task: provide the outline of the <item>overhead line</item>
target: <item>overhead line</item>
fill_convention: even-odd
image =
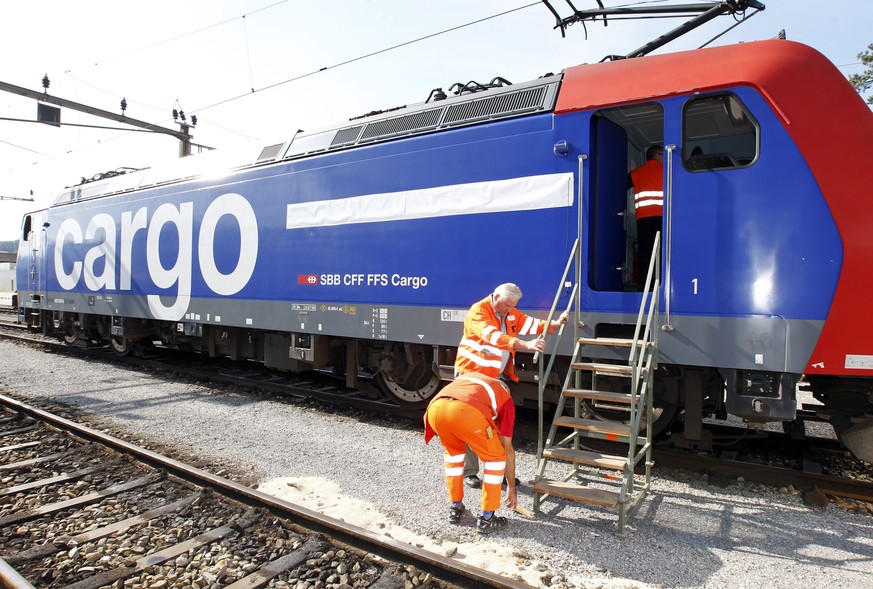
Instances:
[[[23,150],[47,157],[52,157],[47,154],[16,144],[4,140],[0,140],[0,144],[1,143]]]
[[[105,59],[95,62],[92,66],[97,66],[107,62],[122,58],[143,51],[193,35],[225,24],[233,21],[274,7],[289,1],[290,0],[281,0],[270,5],[251,11],[240,16],[236,16],[201,28],[145,46]],[[68,74],[78,67],[64,71]],[[78,66],[82,68],[87,66]]]
[[[204,107],[193,109],[199,113],[206,110],[231,102],[258,92],[268,90],[289,83],[332,69],[340,67],[371,57],[468,27],[537,5],[541,2],[533,2],[528,4],[433,33],[356,57],[297,76],[257,89],[252,88],[251,92],[238,95]],[[235,17],[173,38],[149,46],[143,47],[97,63],[102,63],[141,51],[180,38],[230,22],[242,17]],[[289,0],[281,0],[281,1],[246,14],[251,14],[272,8]]]
[[[203,111],[250,95],[257,92],[261,92],[317,74],[328,70],[333,69],[400,48],[458,30],[534,6],[539,5],[539,1],[529,4],[456,26],[388,47],[312,71],[257,89],[252,88],[251,92],[244,93],[207,106],[195,109],[198,113]]]

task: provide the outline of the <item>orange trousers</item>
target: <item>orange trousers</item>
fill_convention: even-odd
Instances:
[[[444,449],[445,475],[450,501],[461,501],[464,495],[463,470],[466,445],[478,456],[483,465],[484,471],[481,504],[482,511],[494,511],[499,508],[506,461],[506,454],[497,432],[493,430],[489,422],[479,410],[463,402],[448,398],[441,398],[433,402],[428,409],[427,418],[430,425],[439,437]]]

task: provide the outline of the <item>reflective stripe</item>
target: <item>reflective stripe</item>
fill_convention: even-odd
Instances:
[[[475,364],[487,368],[499,369],[501,366],[501,362],[500,358],[493,360],[483,358],[462,348],[459,348],[457,354]]]
[[[663,206],[663,191],[642,191],[635,194],[635,209],[637,209],[648,206]]]
[[[465,454],[454,455],[450,455],[444,454],[444,462],[449,463],[455,464],[463,462],[465,458]]]
[[[524,323],[518,333],[521,335],[528,335],[536,333],[536,320],[531,317],[527,317]]]
[[[482,330],[482,339],[486,341],[493,346],[497,345],[502,332],[493,327],[494,326],[489,326]]]
[[[497,405],[496,400],[496,396],[493,389],[487,382],[477,378],[467,375],[463,375],[458,378],[460,379],[469,381],[474,382],[482,386],[488,393],[491,402],[491,406],[496,415]]]
[[[497,356],[501,356],[502,352],[500,349],[489,345],[479,343],[473,340],[467,339],[462,339],[458,346],[465,346],[484,355]]]
[[[483,466],[484,470],[504,470],[506,465],[506,461],[501,461],[499,462],[485,462]]]
[[[489,474],[485,473],[487,474],[483,474],[483,484],[494,484],[498,485],[502,484],[504,476],[502,474],[498,475]]]
[[[463,470],[464,472],[463,466],[458,467],[445,467],[445,477],[452,477],[463,476]]]

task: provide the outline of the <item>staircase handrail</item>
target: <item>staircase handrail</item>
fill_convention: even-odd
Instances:
[[[654,243],[643,291],[633,338],[634,341],[639,341],[643,318],[646,317],[646,307],[649,306],[646,324],[646,331],[642,334],[646,339],[643,344],[647,344],[649,335],[655,341],[656,339],[655,330],[649,331],[654,315],[651,311],[656,310],[651,303],[654,303],[656,298],[658,289],[660,285],[659,267],[660,251],[660,230],[655,234]],[[637,346],[633,346],[629,360],[629,364],[633,366],[636,362]]]
[[[548,381],[547,375],[551,374],[552,369],[556,360],[559,345],[563,336],[565,324],[561,324],[553,341],[548,363],[544,367],[543,358],[538,351],[534,355],[533,360],[538,366],[538,459],[541,459],[544,446],[543,434],[544,426],[544,394]],[[580,245],[580,239],[577,237],[572,248],[547,318],[547,326],[550,325],[559,301],[562,291],[565,287],[569,273],[574,264]],[[569,312],[576,298],[578,290],[578,283],[574,283],[566,311]],[[543,333],[540,338],[544,337]]]

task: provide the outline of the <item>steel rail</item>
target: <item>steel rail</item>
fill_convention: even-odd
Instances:
[[[23,577],[12,567],[4,560],[0,559],[0,587],[7,589],[35,589],[34,586]]]
[[[847,498],[869,502],[873,502],[873,482],[859,480],[783,467],[747,462],[731,459],[663,451],[656,451],[654,461],[661,466],[690,470],[731,477],[742,477],[747,480],[773,486],[792,486],[799,489],[814,491],[831,496]]]
[[[827,495],[864,501],[873,503],[873,482],[813,472],[787,467],[762,464],[733,459],[660,448],[654,448],[653,453],[653,460],[656,466],[684,470],[718,476],[736,478],[741,476],[748,481],[773,486],[792,486],[801,490],[818,492]],[[611,453],[616,453],[614,442],[602,440],[586,440],[586,446],[591,449]],[[833,450],[836,443],[831,440],[816,441],[807,439],[807,443],[824,445],[824,450]]]
[[[37,339],[24,335],[0,332],[0,338],[49,347],[65,352],[103,357],[106,361],[167,371],[216,382],[227,383],[322,401],[359,409],[413,419],[420,419],[424,411],[423,407],[405,407],[394,402],[387,398],[375,399],[358,396],[358,391],[350,390],[348,394],[297,386],[275,380],[268,380],[221,371],[214,368],[199,368],[177,364],[170,361],[146,357],[118,356],[105,347],[93,348],[70,345],[54,340]],[[262,366],[237,362],[237,373],[247,367],[250,373],[262,370],[266,376],[269,370]],[[16,329],[23,326],[0,321],[0,328]],[[273,377],[290,378],[288,374],[273,372]],[[205,356],[198,356],[203,361],[222,360]]]
[[[413,566],[445,581],[465,588],[532,589],[530,585],[411,546],[278,498],[159,454],[4,395],[0,395],[0,403],[79,436],[115,449],[191,483],[215,490],[223,495],[253,507],[262,507],[307,529],[324,533],[347,544],[390,560]]]

